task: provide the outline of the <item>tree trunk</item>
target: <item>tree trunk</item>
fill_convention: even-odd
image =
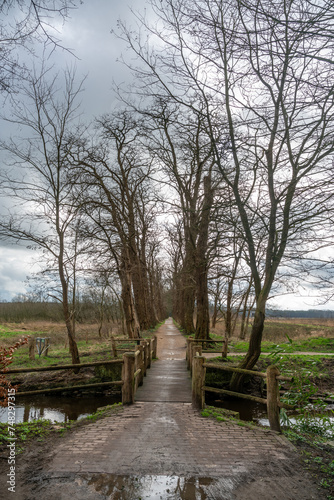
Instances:
[[[214,328],[215,328],[217,320],[218,310],[218,295],[215,295],[214,304],[213,314],[212,316],[211,323],[211,327]]]
[[[129,269],[129,265],[127,257],[123,253],[121,267],[119,273],[121,283],[122,291],[121,295],[123,304],[123,308],[126,326],[127,334],[129,338],[140,338],[140,329],[139,322],[137,316],[133,298],[132,293],[132,289],[131,274]]]
[[[196,253],[196,288],[197,310],[196,329],[195,338],[202,339],[209,339],[210,325],[208,291],[207,279],[208,271],[208,256],[207,256],[209,232],[210,212],[213,201],[213,193],[211,187],[211,178],[208,176],[204,178],[204,196],[198,238]]]
[[[72,364],[80,364],[79,352],[77,346],[73,329],[73,324],[72,320],[71,313],[68,301],[68,285],[66,277],[64,271],[64,264],[63,260],[64,250],[64,234],[58,230],[59,240],[58,270],[62,289],[62,302],[64,317],[68,335],[69,345],[69,351],[71,355],[72,360]]]
[[[255,365],[261,353],[261,344],[265,318],[265,307],[266,301],[262,299],[257,305],[255,312],[253,325],[249,343],[249,346],[247,354],[238,367],[241,368],[251,370]],[[237,392],[241,392],[244,380],[244,375],[238,373],[234,373],[231,379],[230,386],[230,390]]]

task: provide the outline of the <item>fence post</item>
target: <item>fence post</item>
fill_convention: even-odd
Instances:
[[[191,370],[191,357],[190,353],[191,347],[192,342],[190,338],[187,338],[186,341],[187,344],[186,353],[187,369],[190,370]]]
[[[153,337],[152,352],[152,358],[156,359],[157,357],[157,336],[156,333]]]
[[[223,340],[222,351],[222,357],[223,359],[227,357],[228,347],[228,340],[226,339]]]
[[[280,373],[278,369],[275,365],[270,365],[267,369],[267,409],[268,417],[270,425],[270,429],[281,433],[278,401],[279,403],[279,384],[277,378],[276,378]]]
[[[50,345],[49,337],[46,337],[45,340],[45,346],[44,350],[45,349],[43,354],[44,354],[45,357],[49,356],[48,355],[48,353]]]
[[[134,383],[135,361],[135,357],[134,353],[123,353],[122,379],[123,383],[122,388],[122,404],[134,404]]]
[[[28,345],[29,347],[29,359],[31,360],[35,360],[35,337],[31,337],[30,336]]]
[[[151,366],[152,360],[152,345],[153,341],[152,338],[147,341],[148,347],[148,368],[152,367]]]
[[[144,344],[145,358],[145,374],[146,376],[146,371],[149,367],[150,369],[150,341],[146,340]]]
[[[192,374],[192,370],[193,360],[196,355],[197,351],[201,357],[202,353],[202,345],[198,345],[194,342],[192,342],[190,352],[191,352],[190,361],[191,365],[190,363],[190,370]]]
[[[137,365],[136,369],[141,369],[141,372],[139,376],[138,377],[138,386],[139,386],[143,385],[144,369],[144,349],[143,345],[137,345],[136,350],[136,351],[140,351],[140,353],[138,356],[137,361]]]
[[[142,347],[143,365],[143,375],[146,376],[147,360],[147,356],[146,341],[144,340],[143,339],[140,343],[140,344]]]
[[[205,358],[202,356],[198,356],[194,355],[192,363],[192,403],[193,407],[199,409],[203,409],[205,404],[205,393],[203,387],[205,384],[205,374],[206,370],[204,366]]]
[[[116,358],[117,358],[117,350],[116,343],[113,337],[112,337],[111,341],[112,353],[113,357]]]

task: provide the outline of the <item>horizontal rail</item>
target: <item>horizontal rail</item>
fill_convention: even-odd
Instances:
[[[227,342],[223,339],[221,340],[205,339],[197,339],[189,338],[189,336],[187,340],[188,340],[192,342],[196,342],[209,343],[218,343]]]
[[[251,370],[249,370],[233,367],[225,366],[221,366],[214,363],[208,363],[204,362],[204,367],[208,368],[212,368],[221,370],[231,372],[241,373],[247,375],[258,376],[262,378],[266,378],[267,374],[263,372],[259,372]]]
[[[203,386],[203,390],[207,392],[211,392],[230,395],[233,396],[240,398],[245,399],[251,400],[260,403],[267,404],[267,400],[266,399],[250,395],[222,389],[212,388],[214,387]]]
[[[136,370],[134,374],[134,378],[135,378],[140,374],[142,370],[140,368]]]
[[[107,382],[88,384],[72,386],[66,386],[48,389],[43,389],[31,391],[20,392],[16,392],[15,397],[19,396],[34,395],[53,392],[57,392],[70,391],[79,389],[83,389],[97,387],[104,387],[114,385],[118,385],[122,386],[123,385],[123,381],[113,381],[111,382]]]
[[[107,340],[111,340],[110,341],[122,342],[126,343],[127,342],[137,342],[144,341],[148,341],[151,339],[141,338],[132,339],[130,338],[111,338]]]
[[[267,404],[267,399],[254,396],[246,394],[236,392],[223,389],[214,388],[212,387],[204,386],[201,388],[207,392],[211,392],[229,395],[240,398],[245,399],[251,400],[258,403]],[[281,408],[282,408],[290,410],[293,410],[297,407],[280,401],[276,404]]]
[[[115,360],[84,363],[78,364],[56,365],[47,367],[25,368],[18,368],[5,371],[6,370],[1,370],[0,373],[8,374],[19,373],[38,372],[47,371],[51,371],[67,369],[79,369],[87,367],[98,366],[113,364],[122,364],[124,360],[120,359]]]

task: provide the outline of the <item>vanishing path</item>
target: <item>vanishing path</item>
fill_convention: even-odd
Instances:
[[[201,417],[191,406],[191,384],[185,361],[186,342],[169,318],[158,331],[158,360],[153,363],[136,395],[136,403],[109,417],[75,430],[46,457],[43,467],[31,480],[31,496],[24,496],[24,500],[41,499],[56,500],[76,500],[122,499],[126,500],[155,499],[195,500],[200,499],[233,500],[309,500],[323,498],[315,486],[300,469],[297,455],[285,439],[270,431],[239,426],[228,422],[218,422]]]

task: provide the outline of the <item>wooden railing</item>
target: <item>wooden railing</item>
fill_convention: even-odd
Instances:
[[[206,343],[222,344],[221,349],[215,350],[210,349],[206,350],[202,349],[202,352],[220,353],[224,359],[227,355],[227,351],[228,343],[226,339],[218,340],[209,340],[195,339],[191,337],[186,338],[187,344],[186,355],[187,363],[187,367],[191,372],[192,368],[192,358],[194,350],[194,346]]]
[[[122,359],[117,359],[106,361],[91,362],[78,364],[55,365],[46,367],[24,368],[15,368],[0,372],[9,375],[14,374],[40,372],[62,370],[80,370],[81,368],[90,367],[114,365],[122,365],[122,373],[121,380],[94,383],[71,386],[62,386],[49,389],[43,389],[31,391],[16,392],[16,396],[23,396],[57,392],[61,392],[98,387],[121,386],[122,390],[122,404],[134,404],[135,393],[139,385],[143,385],[143,380],[147,369],[150,368],[152,359],[156,357],[157,343],[157,337],[155,336],[150,339],[117,339],[117,341],[127,342],[132,341],[139,341],[139,345],[134,345],[134,352],[124,352]]]
[[[267,405],[267,413],[271,430],[281,432],[279,410],[281,407],[289,409],[294,408],[290,405],[285,404],[280,401],[279,381],[287,381],[292,382],[293,378],[282,376],[276,366],[272,365],[268,367],[266,373],[222,365],[218,365],[215,363],[208,363],[202,355],[202,347],[193,345],[192,349],[192,400],[193,406],[199,409],[203,409],[205,404],[205,392],[212,392],[254,401]],[[250,395],[223,389],[205,386],[206,369],[211,368],[224,371],[259,377],[266,379],[267,389],[267,395],[266,399]]]

